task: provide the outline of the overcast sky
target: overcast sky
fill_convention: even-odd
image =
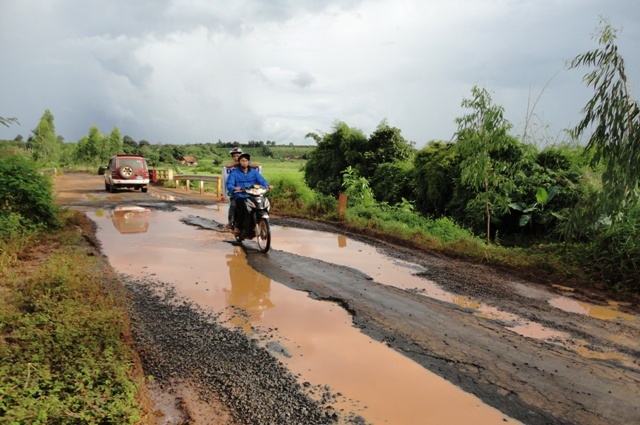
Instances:
[[[314,144],[303,136],[310,132],[329,132],[337,119],[370,135],[384,118],[419,148],[432,139],[450,140],[457,129],[454,120],[466,112],[460,105],[475,84],[490,91],[495,104],[503,107],[516,135],[522,135],[529,106],[536,118],[529,120],[538,138],[552,141],[563,137],[562,130],[574,126],[581,117],[580,111],[593,92],[581,82],[588,69],[567,70],[566,61],[599,45],[592,38],[602,16],[620,30],[617,43],[626,65],[635,100],[639,98],[640,60],[640,6],[637,0],[181,0],[0,0],[0,117],[18,117],[20,124],[0,128],[0,139],[13,139],[18,134],[28,137],[47,108],[55,115],[56,134],[73,143],[96,125],[104,135],[116,128],[136,140],[173,144],[260,140],[286,144]]]

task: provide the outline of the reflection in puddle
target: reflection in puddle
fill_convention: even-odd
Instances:
[[[603,360],[614,360],[620,363],[629,367],[637,367],[638,365],[633,361],[624,356],[619,353],[609,353],[597,352],[589,349],[586,347],[590,344],[584,340],[578,340],[573,347],[582,357]]]
[[[178,296],[190,299],[203,308],[224,313],[222,317],[231,326],[236,326],[253,335],[269,335],[281,351],[273,351],[301,382],[307,381],[315,385],[328,385],[333,393],[340,393],[344,396],[334,407],[362,415],[369,424],[422,424],[426,423],[453,424],[501,424],[517,422],[381,343],[374,341],[353,326],[351,315],[335,303],[312,300],[306,293],[293,290],[256,272],[247,265],[244,252],[231,244],[231,234],[212,231],[202,231],[180,223],[180,218],[197,213],[195,209],[183,208],[177,212],[158,213],[150,217],[148,232],[127,236],[127,244],[122,243],[122,235],[103,217],[89,214],[99,225],[98,237],[111,264],[121,273],[154,278],[174,285]],[[370,248],[332,235],[329,251],[336,251],[344,257],[356,253],[364,258],[376,252]],[[299,241],[294,232],[278,228],[277,250],[288,246],[280,238],[283,233],[289,233],[291,238]],[[400,276],[411,275],[416,266],[393,261],[396,270],[406,270]],[[225,211],[211,211],[218,222],[224,222]],[[378,269],[378,276],[386,276],[389,271]]]
[[[621,319],[629,321],[635,320],[635,316],[618,311],[619,304],[614,302],[610,302],[608,307],[601,306],[579,301],[566,297],[560,297],[549,300],[549,304],[557,308],[568,312],[586,315],[595,318],[603,320],[608,320]]]
[[[149,224],[148,218],[151,212],[148,208],[146,208],[135,206],[116,206],[114,210],[111,213],[111,218],[114,226],[121,234],[142,233],[147,232]]]
[[[235,312],[231,314],[229,321],[233,325],[242,327],[245,333],[252,334],[251,327],[252,323],[258,322],[263,318],[265,309],[266,310],[275,306],[270,299],[270,291],[271,279],[259,273],[247,265],[246,257],[241,247],[234,246],[232,253],[226,255],[228,269],[231,289],[223,288],[226,296],[226,305],[231,308],[237,308],[242,309],[242,313]]]
[[[176,196],[167,194],[164,194],[156,192],[150,192],[150,194],[153,198],[163,200],[172,201],[176,201],[178,198]]]
[[[276,227],[273,233],[278,235],[274,246],[278,249],[333,263],[350,266],[372,277],[376,282],[408,290],[435,299],[459,306],[477,316],[503,323],[507,329],[526,337],[552,343],[574,351],[584,357],[593,358],[612,357],[607,354],[589,349],[587,344],[576,342],[568,333],[548,328],[540,324],[469,298],[445,291],[434,282],[418,275],[426,270],[418,265],[388,257],[363,243],[348,238],[348,243],[337,242],[340,249],[335,249],[337,235],[308,230],[295,229],[284,227]],[[525,291],[527,296],[548,296],[546,292],[521,285],[514,285],[519,292]],[[638,366],[633,359],[615,354],[613,358],[626,365]],[[597,318],[608,317],[596,308],[589,311]],[[635,317],[617,312],[616,317],[626,319]]]

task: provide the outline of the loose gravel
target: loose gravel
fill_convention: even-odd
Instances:
[[[241,332],[226,328],[218,322],[219,315],[209,313],[186,300],[179,299],[170,285],[148,279],[137,279],[130,276],[121,276],[129,293],[129,306],[133,335],[146,374],[151,376],[161,386],[168,386],[177,381],[187,381],[199,387],[200,397],[206,402],[213,394],[231,409],[235,421],[247,424],[298,424],[302,425],[347,423],[354,424],[364,424],[363,418],[353,415],[344,419],[331,405],[337,396],[328,392],[329,388],[313,386],[307,382],[301,385],[282,363],[267,350],[259,345],[260,340],[248,337]],[[315,401],[309,394],[315,393],[319,399]]]

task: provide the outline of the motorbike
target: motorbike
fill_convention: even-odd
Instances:
[[[243,200],[244,202],[238,202],[237,208],[246,208],[248,216],[244,223],[236,223],[236,227],[241,231],[235,233],[236,240],[241,244],[243,240],[256,238],[257,243],[260,251],[265,253],[270,249],[271,239],[271,234],[269,222],[270,202],[265,195],[269,190],[269,188],[258,185],[242,188],[239,192],[248,194],[250,197],[243,199],[236,197],[237,201]]]

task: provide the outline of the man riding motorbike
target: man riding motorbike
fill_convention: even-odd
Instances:
[[[225,165],[225,168],[228,170],[227,175],[231,172],[232,169],[239,167],[238,157],[244,152],[240,147],[235,147],[229,151],[233,161]],[[229,199],[228,222],[225,227],[229,229],[233,229],[233,220],[235,216],[235,211],[236,205],[235,194],[230,194]],[[259,165],[254,163],[250,163],[250,168],[259,168]]]

